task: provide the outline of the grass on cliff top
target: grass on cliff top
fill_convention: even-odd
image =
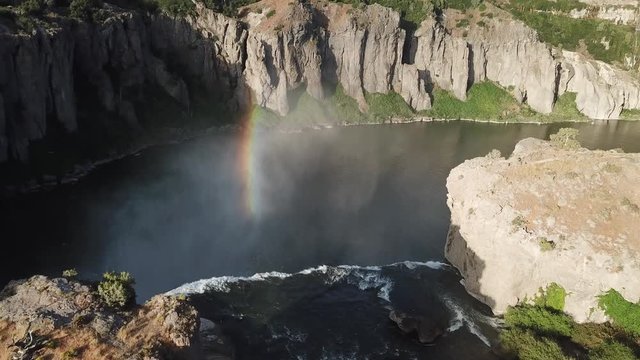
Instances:
[[[434,12],[439,12],[443,9],[449,8],[453,8],[462,10],[480,6],[484,0],[329,0],[334,2],[348,4],[358,7],[364,5],[378,4],[392,9],[396,11],[400,14],[402,24],[401,25],[405,30],[414,31],[420,26],[421,22],[434,14]]]
[[[510,12],[517,18],[538,32],[540,40],[561,48],[573,51],[588,52],[594,59],[625,66],[625,57],[632,56],[635,50],[634,45],[636,35],[634,26],[622,25],[617,25],[610,21],[592,18],[575,19],[562,14],[552,14],[548,12],[539,12],[542,10],[567,12],[574,8],[582,9],[584,5],[575,0],[548,1],[542,0],[531,1],[527,0],[513,0],[501,6],[506,10]]]
[[[509,308],[505,316],[505,327],[500,337],[502,346],[504,351],[523,360],[567,359],[587,359],[632,360],[640,357],[640,336],[614,318],[614,324],[607,323],[601,324],[588,323],[578,324],[568,315],[558,308],[564,305],[566,291],[560,286],[556,284],[550,284],[542,295],[533,299],[534,305],[524,304]],[[599,298],[601,302],[605,301],[630,324],[638,324],[637,319],[633,318],[633,310],[629,310],[628,306],[639,306],[625,301],[618,293],[612,290]]]
[[[532,10],[543,11],[557,11],[565,13],[569,13],[573,9],[581,10],[587,8],[588,5],[578,0],[509,0],[510,6],[520,11],[528,11]]]

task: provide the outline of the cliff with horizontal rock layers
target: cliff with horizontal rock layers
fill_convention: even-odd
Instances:
[[[290,111],[298,89],[306,91],[312,98],[325,99],[339,86],[356,101],[361,111],[367,111],[366,94],[397,92],[416,112],[429,109],[434,101],[433,90],[437,88],[449,91],[458,99],[465,100],[469,89],[476,82],[491,81],[506,89],[520,102],[540,113],[550,113],[558,97],[567,92],[576,93],[576,106],[581,113],[591,118],[617,119],[623,109],[640,109],[640,81],[628,72],[573,52],[555,50],[538,40],[536,32],[492,5],[486,4],[497,16],[487,20],[483,27],[475,26],[462,35],[435,17],[427,18],[417,29],[408,31],[398,13],[380,5],[356,7],[321,0],[285,2],[278,0],[266,0],[244,7],[237,19],[218,14],[198,2],[194,12],[183,17],[121,9],[106,2],[105,7],[110,15],[104,20],[89,23],[60,17],[25,34],[0,25],[0,161],[28,161],[31,145],[49,137],[91,133],[100,137],[116,128],[128,134],[142,133],[161,118],[154,110],[178,119],[176,127],[203,113],[198,109],[221,102],[234,111],[258,104],[283,116]],[[157,105],[171,106],[171,113]]]

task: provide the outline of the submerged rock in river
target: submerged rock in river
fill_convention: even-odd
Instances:
[[[422,316],[411,315],[393,310],[389,313],[389,317],[399,328],[403,333],[408,334],[416,333],[420,342],[424,344],[430,344],[435,342],[444,332],[442,328],[432,320],[426,317]]]
[[[462,273],[466,290],[491,307],[495,314],[501,314],[510,306],[535,297],[539,290],[554,282],[567,290],[565,310],[578,321],[605,321],[606,317],[598,305],[598,296],[612,288],[618,291],[629,301],[636,302],[640,297],[640,194],[637,181],[640,177],[640,154],[628,154],[612,151],[562,148],[551,143],[530,138],[521,141],[508,159],[493,154],[467,161],[452,170],[447,180],[448,204],[451,211],[451,226],[446,247],[446,257]]]

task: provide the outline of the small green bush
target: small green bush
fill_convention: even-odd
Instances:
[[[567,294],[565,289],[557,283],[553,282],[548,285],[546,289],[540,289],[541,294],[533,299],[534,304],[537,306],[544,307],[552,309],[559,311],[563,310],[565,305],[565,301]]]
[[[639,120],[640,118],[640,109],[623,109],[620,115],[620,119],[631,120]]]
[[[373,117],[374,120],[381,121],[387,120],[394,117],[407,118],[413,117],[414,113],[410,106],[405,101],[402,96],[394,92],[391,92],[387,94],[374,93],[376,94],[366,94],[365,98],[369,107],[369,115]]]
[[[273,9],[271,10],[266,14],[266,18],[270,18],[275,15],[276,11],[277,10]]]
[[[538,239],[538,243],[542,251],[545,252],[553,250],[557,247],[556,246],[555,242],[551,241],[544,237],[539,237]]]
[[[28,15],[42,15],[47,7],[45,0],[24,0],[20,5],[20,10],[23,14]]]
[[[605,314],[611,318],[613,322],[625,330],[637,336],[640,336],[640,304],[635,304],[626,300],[620,293],[613,289],[611,289],[599,297],[598,302],[599,306],[604,310]]]
[[[190,0],[156,0],[158,7],[167,13],[176,16],[184,16],[195,13],[195,4]]]
[[[102,6],[102,0],[72,0],[69,9],[69,14],[71,17],[87,21],[93,20],[95,11]]]
[[[337,85],[335,91],[328,99],[329,103],[337,118],[345,122],[352,123],[364,123],[368,121],[367,116],[360,111],[356,100],[347,95],[345,90],[341,85]]]
[[[528,305],[521,305],[519,306],[510,308],[505,315],[505,324],[510,327],[514,327],[531,330],[546,336],[564,336],[568,337],[571,335],[574,323],[570,316],[554,309]]]
[[[550,135],[550,140],[552,144],[561,148],[566,149],[577,149],[581,147],[581,146],[577,138],[579,134],[579,130],[571,128],[562,128],[555,134]]]
[[[447,7],[460,10],[464,10],[472,8],[476,8],[483,4],[483,0],[446,0],[444,6],[442,7]]]
[[[69,360],[77,358],[79,355],[78,350],[76,349],[71,349],[73,350],[68,350],[63,353],[62,355],[62,359],[65,360]]]
[[[72,269],[67,269],[62,272],[62,276],[66,278],[74,278],[78,276],[78,273],[76,269],[74,268],[70,268]]]
[[[449,92],[435,87],[433,93],[433,108],[422,113],[437,118],[450,119],[469,118],[474,119],[489,120],[509,118],[511,109],[520,109],[520,106],[513,97],[504,89],[492,82],[487,81],[473,84],[467,94],[467,100],[463,101],[456,98]]]
[[[503,331],[500,337],[502,345],[510,352],[516,354],[520,360],[568,360],[569,358],[563,354],[562,350],[558,344],[552,339],[534,334],[532,331],[516,328]]]
[[[615,332],[612,327],[607,324],[584,323],[576,325],[571,339],[574,343],[578,344],[586,349],[593,349],[601,347],[606,341],[613,338]]]
[[[458,20],[456,24],[456,27],[461,28],[469,26],[469,20],[465,18]]]
[[[601,346],[589,352],[589,360],[638,360],[633,350],[626,346],[616,341],[608,341]]]
[[[241,7],[257,2],[257,0],[203,0],[205,6],[211,9],[230,17],[234,17],[238,15],[238,11]],[[192,1],[190,0],[184,0],[187,1]],[[166,1],[172,1],[168,0]]]
[[[128,272],[122,272],[118,273],[114,272],[108,272],[103,275],[103,280],[98,285],[98,293],[106,305],[116,308],[123,308],[131,304],[135,299],[135,291],[133,287],[135,280]]]
[[[512,228],[511,232],[514,233],[519,230],[527,226],[528,222],[527,221],[522,215],[518,215],[511,221]]]

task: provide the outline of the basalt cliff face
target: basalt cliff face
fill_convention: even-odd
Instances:
[[[180,19],[162,15],[144,16],[140,13],[111,7],[111,17],[97,25],[61,18],[49,28],[37,27],[32,34],[16,34],[0,30],[0,162],[12,159],[26,162],[30,143],[53,133],[100,132],[119,126],[129,132],[140,131],[145,107],[155,105],[148,101],[152,94],[159,94],[161,101],[170,101],[188,115],[196,93],[206,94],[209,101],[223,101],[234,95],[229,89],[235,89],[242,66],[246,34],[239,23],[231,19],[205,11],[197,18],[198,23],[205,23],[208,27],[199,30],[194,18]],[[220,43],[204,38],[205,33],[210,36],[218,36]]]
[[[465,288],[477,298],[490,306],[496,314],[502,314],[508,307],[535,297],[551,283],[560,284],[567,292],[565,310],[579,322],[607,320],[598,303],[598,297],[611,289],[618,291],[628,300],[635,303],[640,297],[640,236],[640,194],[637,190],[636,180],[640,174],[640,155],[607,151],[573,150],[563,149],[541,140],[525,139],[520,142],[508,160],[493,153],[485,157],[469,160],[452,170],[447,180],[448,204],[451,211],[451,227],[446,247],[446,257],[463,275]]]
[[[147,114],[159,102],[179,110],[172,115],[188,121],[203,104],[224,103],[235,111],[257,104],[283,115],[290,111],[296,89],[303,89],[314,98],[323,99],[339,85],[366,111],[365,93],[398,92],[415,111],[429,109],[433,103],[433,87],[447,90],[463,101],[474,82],[491,81],[509,90],[515,98],[541,113],[551,113],[556,99],[565,92],[575,92],[578,110],[590,118],[616,119],[623,109],[640,109],[640,82],[628,73],[602,62],[590,60],[576,53],[555,51],[539,41],[536,33],[498,8],[486,4],[497,16],[461,35],[434,18],[427,19],[414,31],[407,33],[397,12],[376,4],[359,8],[320,0],[287,2],[279,0],[265,0],[244,8],[237,20],[213,12],[197,2],[195,13],[184,18],[122,10],[112,5],[106,5],[113,15],[96,25],[60,18],[47,28],[41,27],[28,34],[18,34],[7,29],[0,29],[0,163],[10,160],[28,161],[30,144],[53,134],[102,133],[117,125],[135,133],[153,123],[156,116]]]

